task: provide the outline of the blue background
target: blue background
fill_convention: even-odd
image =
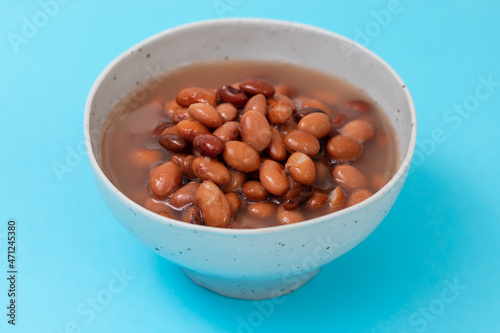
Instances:
[[[66,1],[57,8],[44,6],[42,1],[0,1],[0,332],[412,332],[500,332],[500,250],[499,159],[500,81],[499,4],[493,1],[399,1],[397,14],[381,15],[395,1],[252,1],[248,0],[164,1]],[[78,152],[83,142],[83,110],[90,87],[106,65],[120,53],[149,36],[175,25],[219,17],[264,17],[310,23],[358,40],[385,59],[402,76],[415,100],[419,124],[418,145],[412,172],[397,202],[383,223],[365,242],[327,266],[310,283],[276,303],[234,300],[218,296],[193,284],[179,269],[147,250],[114,220],[96,191],[85,154]],[[6,227],[9,218],[18,220],[18,314],[16,327],[6,324]],[[38,23],[36,30],[24,30],[24,43],[16,45],[11,42],[14,33],[22,37],[26,21]],[[57,163],[69,165],[70,171],[58,177],[53,167]],[[96,296],[105,304],[92,311],[91,305]],[[452,112],[455,105],[469,108],[460,115]],[[486,87],[481,80],[489,78],[497,83]],[[478,92],[483,93],[481,100],[473,96]],[[53,15],[40,14],[44,9]]]

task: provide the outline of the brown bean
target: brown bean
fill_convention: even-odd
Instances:
[[[293,113],[294,112],[297,110],[294,101],[287,96],[282,94],[276,93],[275,93],[273,97],[268,100],[275,100],[279,102],[283,102],[289,104],[292,109]]]
[[[156,126],[152,133],[153,137],[157,137],[160,136],[165,129],[171,127],[175,125],[174,123],[169,121],[170,122],[163,122]]]
[[[267,116],[268,120],[275,124],[282,124],[288,121],[292,116],[293,111],[293,107],[288,102],[278,101],[273,99],[269,99],[268,102],[269,110],[268,108]]]
[[[237,111],[236,107],[229,103],[221,103],[223,104],[219,104],[216,108],[217,111],[220,115],[222,119],[223,123],[224,123],[236,120],[238,118],[239,114],[238,109]]]
[[[296,182],[292,179],[290,179],[290,189],[285,195],[283,203],[283,207],[288,210],[292,210],[296,209],[309,199],[313,193],[312,187],[302,185]]]
[[[373,125],[365,121],[361,120],[353,120],[344,125],[340,130],[343,135],[350,137],[361,142],[367,141],[374,136],[374,129]]]
[[[153,168],[150,173],[150,186],[152,193],[156,196],[160,198],[166,198],[172,193],[181,185],[182,177],[181,171],[178,165],[171,161],[170,161]]]
[[[162,135],[166,135],[170,134],[179,136],[179,132],[177,130],[177,125],[173,125],[165,128],[163,130],[160,134],[160,136]]]
[[[332,117],[331,122],[331,126],[334,127],[339,127],[344,124],[345,120],[347,119],[347,115],[346,114],[342,112],[343,113],[339,113]]]
[[[271,141],[269,145],[266,149],[270,157],[276,161],[283,161],[287,158],[289,154],[284,144],[282,135],[281,134],[278,129],[273,126],[271,126],[272,135],[271,136]]]
[[[193,203],[195,194],[197,190],[202,183],[198,181],[193,181],[181,187],[174,192],[173,193],[170,198],[170,203],[174,208],[180,209],[188,205]]]
[[[135,150],[131,152],[130,157],[131,161],[136,165],[143,167],[150,167],[154,165],[159,163],[162,159],[162,155],[158,150],[154,149],[138,149],[140,150]]]
[[[258,152],[253,148],[249,145],[243,142],[239,141],[227,141],[225,145],[222,155],[224,160],[228,165],[234,169],[244,172],[252,172],[258,170],[260,165],[260,157]]]
[[[336,165],[331,174],[338,184],[344,186],[350,190],[362,188],[366,188],[368,184],[368,180],[364,174],[356,168],[350,165],[346,164]]]
[[[165,113],[169,116],[172,117],[175,111],[182,108],[180,105],[179,106],[175,100],[172,100],[165,104],[164,109]]]
[[[185,212],[181,221],[197,225],[201,225],[203,224],[201,215],[200,211],[197,207],[193,206],[194,207],[191,207]]]
[[[245,182],[242,187],[242,193],[248,201],[255,201],[253,202],[263,201],[268,197],[268,193],[266,190],[259,181],[254,180],[250,180],[250,181]]]
[[[324,192],[324,191],[317,188],[313,188],[313,193],[306,203],[307,208],[315,210],[323,207],[328,201],[329,197],[328,193]]]
[[[172,122],[176,124],[183,120],[190,119],[192,118],[187,108],[181,108],[174,111],[172,117]]]
[[[314,163],[311,158],[307,155],[301,152],[294,152],[288,159],[285,166],[286,171],[289,172],[293,179],[297,182],[304,185],[310,185],[315,181],[316,177],[316,169]]]
[[[189,107],[192,103],[206,103],[215,106],[216,100],[217,98],[215,90],[205,88],[197,87],[190,87],[180,91],[176,96],[176,100],[177,104],[185,108]]]
[[[227,103],[230,103],[237,107],[243,107],[248,100],[248,96],[245,93],[240,90],[229,85],[223,85],[218,88],[217,92],[222,100],[223,101]]]
[[[353,161],[357,159],[362,155],[363,151],[363,147],[359,142],[352,138],[342,135],[336,135],[330,139],[327,143],[327,151],[330,156],[334,159],[338,161]]]
[[[281,94],[287,96],[287,97],[291,97],[297,92],[297,88],[296,87],[289,84],[279,84],[274,86],[275,90],[275,95],[277,94]]]
[[[302,107],[305,108],[310,107],[319,109],[325,112],[328,117],[331,117],[333,114],[332,110],[330,108],[320,101],[315,99],[309,99],[302,104]]]
[[[313,135],[319,139],[324,137],[329,134],[331,127],[329,119],[327,115],[323,113],[312,113],[307,115],[300,120],[297,126],[297,129],[307,132]]]
[[[173,154],[171,158],[171,162],[172,161],[178,165],[182,173],[185,177],[189,179],[193,179],[197,178],[193,170],[192,165],[193,162],[196,157],[194,155],[180,154]]]
[[[242,116],[240,120],[241,131],[241,135],[242,141],[246,143],[252,147],[259,152],[265,149],[269,144],[271,140],[271,130],[268,122],[265,116],[257,111],[249,111]]]
[[[260,181],[263,187],[270,193],[279,196],[284,195],[288,191],[289,187],[289,183],[288,178],[285,173],[284,168],[281,164],[273,160],[267,159],[262,164],[259,174]]]
[[[174,218],[172,214],[166,211],[161,211],[156,213],[164,217],[170,218]]]
[[[267,81],[262,79],[253,78],[249,78],[244,80],[239,83],[239,88],[248,95],[252,96],[258,94],[262,94],[266,97],[271,97],[274,95],[275,91],[274,87]]]
[[[173,152],[182,152],[186,150],[187,148],[187,144],[180,136],[172,134],[164,134],[166,135],[161,135],[158,140],[160,145],[164,148]]]
[[[330,192],[328,200],[329,202],[330,208],[330,212],[335,212],[340,210],[344,208],[346,200],[344,191],[340,187],[336,187],[335,189]]]
[[[228,170],[224,164],[214,159],[207,157],[198,157],[194,159],[192,166],[194,172],[199,179],[204,180],[209,180],[220,186],[228,184],[231,178],[231,176]]]
[[[221,116],[214,106],[204,103],[194,103],[189,106],[188,110],[191,117],[197,121],[201,124],[208,128],[216,128],[222,125],[222,118]]]
[[[243,172],[232,169],[229,169],[230,174],[231,178],[228,184],[225,185],[221,188],[225,193],[230,192],[235,192],[239,190],[242,186],[245,181],[247,175]]]
[[[359,203],[367,199],[373,195],[373,192],[370,191],[366,189],[356,189],[358,190],[353,191],[351,195],[349,197],[346,202],[346,207],[350,207]]]
[[[310,114],[316,113],[320,113],[327,114],[322,110],[317,108],[311,107],[305,107],[301,108],[295,112],[294,111],[293,117],[298,121],[299,121],[306,116]]]
[[[297,151],[302,152],[312,157],[318,154],[320,149],[320,145],[318,139],[310,133],[299,130],[293,130],[284,137],[284,143],[287,149],[291,152],[295,152]]]
[[[277,210],[277,217],[279,222],[283,225],[296,223],[304,221],[304,217],[302,213],[300,211],[296,210],[288,210],[283,207],[284,206],[279,206]]]
[[[193,141],[193,148],[200,152],[203,156],[214,157],[218,155],[223,151],[224,147],[224,143],[216,136],[207,132],[206,134],[201,134],[195,137]]]
[[[277,205],[273,203],[269,202],[256,202],[258,203],[253,203],[248,205],[247,208],[248,213],[252,215],[253,216],[260,218],[264,218],[269,217],[276,214],[277,209]]]
[[[231,221],[231,207],[226,197],[216,184],[210,181],[204,181],[200,186],[195,194],[194,203],[200,210],[203,221],[208,226],[225,228],[229,226]]]
[[[233,141],[238,139],[240,135],[240,126],[239,122],[234,121],[230,121],[226,123],[225,123],[218,128],[212,133],[217,137],[224,143],[228,141]]]
[[[352,111],[364,113],[368,112],[372,110],[372,105],[364,101],[358,100],[351,100],[353,101],[349,101],[342,103],[342,106]]]
[[[316,170],[316,179],[314,183],[312,185],[319,187],[324,188],[326,184],[325,180],[329,172],[329,169],[327,165],[324,161],[319,160],[315,160],[314,162]]]
[[[242,112],[242,114],[244,114],[250,111],[257,111],[266,116],[267,112],[267,103],[266,98],[265,96],[261,94],[257,94],[249,99],[244,108]]]
[[[238,210],[240,206],[240,200],[237,194],[233,192],[229,192],[225,193],[226,198],[228,201],[230,205],[232,214],[234,216]]]
[[[370,185],[372,189],[376,192],[383,188],[386,185],[388,181],[387,177],[381,173],[374,173],[370,178]]]
[[[297,123],[293,118],[289,120],[284,124],[280,125],[279,128],[282,134],[285,135],[286,135],[297,128]]]
[[[209,133],[209,130],[204,126],[198,122],[192,119],[186,119],[188,120],[183,120],[178,123],[177,126],[177,130],[180,136],[187,142],[192,143],[194,139],[197,135],[208,133]]]

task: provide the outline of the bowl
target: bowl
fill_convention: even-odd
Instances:
[[[416,115],[413,102],[407,87],[393,69],[380,58],[364,47],[338,34],[312,26],[290,22],[262,19],[218,19],[188,24],[164,31],[137,44],[110,63],[98,77],[89,94],[85,109],[84,128],[87,149],[93,175],[101,196],[118,221],[141,242],[154,252],[182,268],[194,282],[219,294],[239,299],[263,299],[281,296],[297,289],[316,275],[321,267],[350,250],[370,235],[391,209],[406,179],[416,141]],[[395,176],[377,193],[361,203],[334,213],[296,224],[268,228],[244,230],[224,229],[189,224],[158,215],[135,203],[118,190],[104,174],[99,164],[100,156],[99,142],[107,116],[119,99],[136,87],[137,82],[145,82],[153,77],[178,66],[203,61],[220,60],[225,58],[290,62],[317,69],[344,79],[362,89],[382,107],[394,129],[398,142],[399,165]]]

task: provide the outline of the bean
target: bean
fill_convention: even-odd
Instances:
[[[131,152],[130,158],[132,162],[136,165],[143,167],[150,167],[158,163],[162,160],[162,155],[158,150],[154,149],[138,149],[140,150],[135,150]]]
[[[174,208],[180,209],[188,205],[193,203],[195,194],[201,184],[199,181],[193,181],[181,187],[174,192],[173,193],[170,198],[170,203]]]
[[[315,160],[314,162],[316,170],[316,179],[314,183],[312,184],[315,186],[324,188],[325,184],[326,185],[325,181],[327,176],[329,172],[328,167],[326,163],[320,160]]]
[[[308,186],[304,186],[292,180],[290,183],[290,190],[286,194],[283,203],[283,207],[288,210],[292,210],[296,209],[310,198],[313,193],[312,187]]]
[[[243,142],[239,141],[229,141],[225,143],[224,149],[222,155],[224,160],[228,165],[234,169],[244,172],[250,172],[258,170],[260,165],[260,157],[258,152],[253,148],[249,145]]]
[[[265,149],[269,144],[271,140],[271,130],[268,122],[265,116],[260,113],[256,111],[249,111],[242,116],[240,120],[241,131],[241,135],[242,141],[246,143],[252,147],[259,152]]]
[[[303,108],[310,107],[319,109],[325,112],[328,117],[330,117],[334,114],[333,113],[330,108],[320,101],[315,99],[310,99],[306,101],[302,104],[302,106]]]
[[[189,107],[192,103],[206,103],[215,106],[217,98],[216,92],[214,90],[205,88],[197,87],[190,87],[180,91],[176,96],[176,100],[177,104],[185,108]]]
[[[320,149],[320,144],[316,137],[309,133],[299,130],[293,130],[284,137],[284,143],[287,149],[291,152],[295,152],[297,151],[302,152],[312,157],[318,154]]]
[[[286,96],[291,97],[297,92],[297,88],[289,84],[279,84],[274,86],[275,90],[275,95],[277,94],[281,94]]]
[[[171,161],[170,161],[153,168],[150,173],[150,187],[153,194],[159,198],[166,198],[172,193],[181,185],[182,177],[181,171],[178,165]]]
[[[294,118],[298,121],[299,121],[306,116],[310,114],[316,113],[320,113],[327,114],[322,110],[317,108],[311,107],[302,107],[293,114]]]
[[[198,225],[203,225],[203,223],[200,211],[197,207],[193,206],[194,207],[191,207],[185,212],[183,216],[182,221],[193,224]]]
[[[330,156],[334,159],[338,161],[353,161],[357,159],[362,155],[363,151],[363,147],[359,142],[352,138],[342,135],[336,135],[330,139],[327,143],[327,151]]]
[[[365,121],[361,120],[353,120],[344,125],[340,130],[343,135],[350,137],[361,142],[367,141],[374,136],[374,129],[373,125]]]
[[[224,143],[216,136],[212,134],[208,133],[206,134],[201,134],[195,137],[193,141],[193,148],[200,152],[203,156],[214,157],[218,155],[223,151],[224,147]]]
[[[155,137],[160,136],[163,131],[167,128],[174,126],[174,123],[169,121],[170,122],[165,122],[161,123],[155,127],[155,128],[152,133],[153,137]]]
[[[273,203],[269,202],[256,202],[258,203],[253,203],[248,205],[247,208],[248,213],[252,215],[253,216],[260,218],[264,218],[272,216],[276,214],[277,209],[277,205]]]
[[[197,178],[197,177],[194,172],[192,166],[193,162],[196,157],[194,155],[180,154],[173,154],[171,158],[171,162],[172,161],[178,165],[182,173],[185,177],[189,179],[193,179]]]
[[[297,128],[297,123],[293,118],[289,120],[284,124],[280,125],[279,128],[282,134],[285,135],[286,135]]]
[[[349,197],[346,202],[346,207],[350,207],[359,203],[367,199],[373,195],[374,194],[370,191],[366,189],[358,189],[354,191],[353,191],[351,195]]]
[[[330,192],[328,200],[329,202],[330,208],[330,212],[335,212],[340,210],[344,208],[346,199],[344,191],[340,187],[336,187],[335,189]]]
[[[242,114],[244,114],[250,111],[257,111],[264,115],[265,117],[267,114],[267,103],[266,98],[265,96],[261,94],[257,94],[249,99],[244,108],[242,112]]]
[[[329,119],[327,115],[323,113],[312,113],[305,116],[298,122],[297,129],[307,132],[313,135],[319,139],[324,137],[329,134],[331,127]]]
[[[208,226],[225,228],[229,226],[231,221],[231,207],[226,197],[216,184],[210,181],[204,181],[200,186],[195,194],[194,203],[200,210],[203,221]]]
[[[278,129],[272,126],[271,125],[271,130],[272,132],[271,137],[271,141],[269,145],[266,149],[270,157],[276,161],[283,161],[287,158],[289,154],[284,144],[282,135],[281,134]]]
[[[282,94],[276,93],[275,93],[273,97],[268,100],[276,100],[277,102],[281,102],[289,104],[292,109],[293,113],[294,112],[297,110],[294,101],[287,96]]]
[[[346,114],[342,112],[343,113],[339,113],[332,117],[331,122],[331,126],[334,127],[339,127],[344,124],[345,120],[347,119],[347,115]]]
[[[250,181],[245,182],[242,187],[242,193],[245,197],[247,200],[256,202],[260,201],[264,201],[268,196],[268,192],[266,190],[259,181],[254,180],[250,180]]]
[[[387,177],[380,173],[374,173],[370,178],[370,185],[372,189],[376,192],[383,188],[387,183],[388,181]]]
[[[229,169],[230,174],[231,178],[228,184],[224,185],[222,188],[223,192],[227,193],[228,192],[234,192],[239,191],[245,181],[246,177],[246,174],[242,172],[233,169]]]
[[[172,214],[166,211],[161,211],[156,213],[164,217],[171,218],[173,219],[174,218]]]
[[[237,119],[239,115],[239,113],[235,106],[229,103],[221,103],[223,104],[219,104],[216,108],[217,112],[219,113],[222,119],[223,123],[233,121]]]
[[[294,152],[288,159],[285,166],[285,170],[290,173],[293,179],[297,182],[304,185],[310,185],[315,181],[316,177],[316,169],[314,163],[311,158],[307,155],[303,153],[299,152]]]
[[[248,101],[248,97],[245,93],[240,90],[229,85],[223,85],[218,88],[217,92],[223,101],[227,103],[230,103],[237,107],[243,107],[246,103]]]
[[[267,81],[262,79],[252,78],[243,80],[239,85],[239,88],[248,95],[252,96],[258,94],[263,94],[266,98],[274,96],[275,91],[274,87]]]
[[[278,101],[273,99],[269,99],[268,102],[269,110],[268,108],[267,116],[268,120],[275,124],[282,124],[288,121],[292,116],[293,111],[293,107],[288,102]]]
[[[372,105],[364,101],[356,100],[352,100],[354,101],[349,101],[342,103],[342,106],[352,111],[354,111],[364,113],[368,112],[372,110]]]
[[[194,103],[189,106],[188,110],[190,115],[190,116],[201,124],[208,128],[216,128],[222,125],[222,118],[221,116],[214,106],[204,103]]]
[[[233,141],[238,139],[240,135],[240,123],[235,121],[230,121],[226,123],[225,123],[218,128],[212,133],[217,137],[224,143],[228,141]]]
[[[320,189],[314,187],[313,192],[313,193],[306,203],[306,207],[310,209],[316,210],[323,207],[328,201],[329,197],[327,193]]]
[[[164,109],[165,113],[172,118],[173,115],[175,111],[182,108],[180,105],[179,106],[175,100],[172,100],[165,104]]]
[[[172,121],[176,124],[183,120],[190,119],[191,119],[191,116],[187,108],[181,108],[174,111],[172,117]]]
[[[231,176],[228,170],[223,163],[211,158],[207,157],[196,157],[193,162],[192,166],[194,172],[199,179],[204,180],[209,180],[220,186],[228,184],[231,178]]]
[[[285,173],[284,168],[281,164],[273,160],[267,159],[262,164],[259,174],[260,181],[263,187],[270,193],[279,196],[283,195],[289,190],[289,185],[288,178]]]
[[[230,204],[231,210],[232,215],[234,216],[238,210],[240,206],[240,200],[237,194],[233,192],[229,192],[225,193],[226,198]]]
[[[163,130],[160,134],[160,136],[162,135],[166,135],[170,134],[179,136],[179,132],[177,130],[177,125],[173,125],[165,128]]]
[[[362,188],[366,188],[368,184],[368,180],[364,174],[356,168],[350,165],[346,164],[336,165],[331,174],[338,184],[344,186],[350,190]]]
[[[283,207],[284,206],[279,206],[277,210],[277,216],[278,220],[282,225],[287,224],[291,224],[304,221],[304,217],[302,213],[300,211],[296,210],[288,210]]]
[[[187,148],[187,143],[180,136],[172,134],[166,134],[160,136],[158,141],[161,146],[166,149],[175,152],[182,152],[186,150]]]
[[[208,133],[209,133],[209,130],[204,126],[198,122],[192,119],[186,119],[188,120],[183,120],[178,123],[177,126],[177,130],[180,136],[187,142],[192,143],[194,139],[197,135]]]

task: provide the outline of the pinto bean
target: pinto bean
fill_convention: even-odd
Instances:
[[[277,210],[277,217],[279,222],[283,225],[296,223],[304,221],[304,217],[302,213],[300,211],[296,210],[288,210],[283,207],[284,206],[279,206]]]
[[[267,148],[266,149],[267,152],[271,158],[277,161],[283,161],[287,158],[289,154],[284,144],[282,135],[281,134],[279,130],[273,126],[271,126],[272,135],[271,136],[271,141]]]
[[[366,189],[356,189],[358,190],[353,191],[351,195],[349,197],[346,202],[346,207],[350,207],[359,203],[367,199],[373,195],[373,192],[370,191]]]
[[[177,95],[176,100],[177,104],[184,108],[188,107],[194,103],[206,103],[214,106],[217,98],[215,90],[205,88],[197,87],[190,87],[180,91]]]
[[[226,198],[228,201],[230,205],[232,214],[234,216],[238,210],[240,206],[240,200],[237,194],[233,192],[229,192],[225,193]]]
[[[202,134],[209,133],[209,130],[204,126],[198,122],[192,119],[186,119],[188,120],[183,120],[178,123],[177,126],[177,130],[180,136],[187,142],[192,143],[194,139],[197,135]]]
[[[153,168],[150,173],[150,187],[153,194],[159,198],[166,198],[177,189],[180,185],[182,181],[182,176],[181,171],[178,165],[171,161],[170,161]]]
[[[342,135],[336,135],[330,139],[327,143],[327,151],[330,156],[334,159],[340,161],[353,161],[357,159],[361,156],[363,152],[363,148],[359,142],[352,138]]]
[[[242,112],[242,114],[244,114],[250,111],[257,111],[265,116],[267,115],[267,105],[266,98],[265,96],[261,94],[257,94],[249,99],[244,108]]]
[[[201,183],[198,181],[193,181],[181,187],[174,192],[173,193],[170,198],[170,204],[174,207],[179,209],[193,203],[195,194],[199,187]]]
[[[363,188],[366,188],[368,184],[368,181],[366,177],[361,171],[354,167],[350,165],[346,164],[336,165],[331,174],[338,184],[343,186],[351,190]]]
[[[267,159],[262,164],[259,174],[260,181],[262,185],[268,192],[279,196],[284,195],[288,191],[289,187],[288,177],[286,175],[283,166],[277,162]]]
[[[200,210],[203,221],[207,226],[227,228],[231,222],[231,207],[229,202],[224,194],[217,185],[210,181],[204,181],[199,187],[194,198],[194,203]]]
[[[228,184],[224,185],[222,188],[223,192],[227,193],[228,192],[235,192],[239,190],[242,186],[244,183],[246,178],[246,174],[243,172],[237,170],[231,169],[229,169],[230,174],[231,178]]]
[[[335,189],[330,192],[328,199],[330,207],[330,212],[335,212],[344,208],[346,200],[344,191],[340,187],[336,187]]]
[[[150,167],[158,163],[162,160],[162,155],[158,150],[154,149],[138,149],[140,150],[135,150],[131,152],[130,157],[131,161],[136,165],[143,167]]]
[[[194,172],[199,179],[204,180],[209,180],[220,186],[228,184],[231,179],[231,176],[228,170],[224,164],[214,159],[207,157],[198,157],[193,160],[192,167]]]
[[[195,156],[194,155],[190,155],[178,153],[179,154],[173,154],[171,158],[171,162],[172,161],[178,165],[182,173],[185,177],[189,179],[193,179],[197,178],[193,170],[192,164],[195,158]]]
[[[190,116],[201,124],[208,128],[216,128],[221,126],[223,121],[221,116],[215,107],[211,105],[204,103],[194,103],[189,106],[188,110],[190,115]]]
[[[268,192],[266,190],[259,181],[251,180],[246,182],[245,182],[242,187],[242,193],[245,197],[247,200],[256,202],[260,201],[264,201],[268,196]]]
[[[239,122],[234,121],[230,121],[222,125],[213,132],[213,134],[217,137],[224,143],[228,141],[233,141],[238,139],[240,135],[240,126]]]
[[[285,166],[286,171],[289,172],[293,179],[299,183],[305,185],[310,185],[315,181],[316,177],[316,169],[314,163],[311,158],[307,155],[303,153],[299,152],[295,152],[289,157]]]
[[[242,141],[246,143],[252,147],[259,152],[267,148],[271,140],[271,130],[268,122],[265,116],[260,113],[256,111],[249,111],[242,116],[240,121],[241,131],[241,135]]]
[[[258,152],[253,148],[249,145],[243,142],[239,141],[229,141],[225,143],[224,149],[222,155],[224,160],[228,165],[234,169],[244,172],[252,172],[258,170],[260,165],[260,157]]]
[[[307,132],[313,135],[319,139],[324,137],[329,134],[331,127],[329,119],[326,114],[322,113],[315,112],[307,115],[300,120],[297,126],[297,129]]]
[[[252,215],[253,216],[260,218],[264,218],[272,216],[276,214],[277,209],[277,205],[273,203],[269,202],[257,202],[248,205],[247,208],[248,213]]]
[[[220,115],[224,123],[236,120],[238,118],[239,114],[238,109],[237,111],[236,107],[229,103],[221,103],[223,104],[219,104],[216,108],[217,111]]]
[[[185,212],[181,221],[197,225],[202,225],[203,223],[200,210],[196,207],[194,206],[192,207],[191,207]]]
[[[309,133],[299,130],[293,130],[287,134],[284,139],[284,143],[287,149],[292,152],[296,152],[297,151],[302,152],[312,157],[318,154],[320,149],[320,144],[316,137]]]
[[[373,137],[375,131],[373,125],[365,121],[361,120],[354,120],[347,123],[340,129],[340,133],[344,135],[352,138],[361,142],[367,141]]]
[[[249,78],[240,82],[239,88],[248,95],[252,96],[258,94],[262,94],[266,97],[271,97],[274,95],[275,91],[274,87],[267,81],[262,79],[253,78]]]

